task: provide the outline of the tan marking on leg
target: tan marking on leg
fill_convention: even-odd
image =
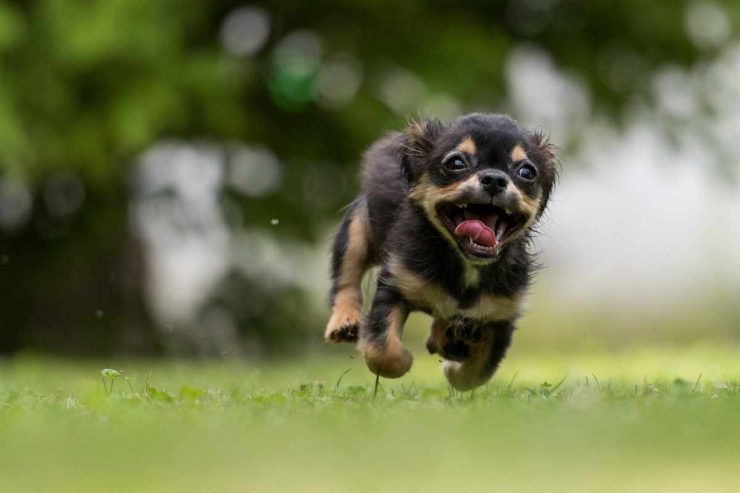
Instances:
[[[368,368],[375,374],[387,378],[399,378],[409,371],[413,362],[413,358],[411,354],[404,346],[400,338],[406,316],[405,309],[399,306],[392,309],[387,319],[388,327],[384,346],[363,342],[362,349]]]
[[[512,160],[514,163],[526,160],[528,157],[525,151],[521,145],[516,145],[512,150],[510,155]]]
[[[338,292],[335,298],[332,310],[332,314],[326,328],[324,336],[326,340],[336,342],[355,342],[359,332],[359,328],[362,321],[362,314],[360,309],[361,303],[361,299],[358,291],[349,288],[342,291]]]
[[[342,262],[332,309],[332,315],[327,325],[324,336],[326,340],[338,342],[352,342],[356,341],[360,324],[362,320],[361,306],[362,302],[361,281],[367,266],[368,245],[367,232],[367,210],[364,206],[355,212],[350,221],[347,246]]]
[[[446,341],[444,337],[445,332],[450,323],[450,322],[446,320],[434,319],[426,343],[426,347],[431,354],[439,353]]]
[[[343,260],[342,273],[340,277],[340,285],[359,285],[359,284],[364,273],[368,250],[367,225],[367,209],[365,205],[355,212],[349,227],[348,242],[346,253]]]
[[[472,138],[468,136],[461,141],[457,146],[456,149],[462,152],[466,153],[470,155],[474,155],[477,150],[476,144]]]

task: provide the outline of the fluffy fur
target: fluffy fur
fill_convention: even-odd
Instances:
[[[524,130],[509,116],[471,113],[446,126],[435,119],[411,123],[405,132],[391,134],[373,144],[364,156],[361,192],[349,208],[334,242],[332,262],[331,318],[324,333],[327,341],[358,343],[371,372],[390,379],[404,375],[412,366],[412,356],[402,343],[403,326],[410,311],[421,310],[435,317],[426,347],[445,358],[444,373],[450,384],[460,390],[475,388],[489,380],[508,349],[533,269],[533,259],[527,248],[533,226],[546,208],[556,177],[555,158],[552,147],[542,134]],[[361,313],[361,280],[366,270],[380,263],[381,269],[372,305],[365,318]]]

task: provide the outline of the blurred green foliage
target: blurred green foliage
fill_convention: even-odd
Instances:
[[[661,63],[692,64],[703,54],[685,35],[685,2],[618,1],[592,2],[523,1],[519,2],[311,2],[273,1],[262,4],[272,21],[272,31],[265,47],[253,56],[237,57],[226,52],[219,42],[219,30],[225,16],[240,4],[235,2],[114,0],[91,2],[80,0],[42,0],[0,5],[0,53],[3,75],[0,91],[0,163],[5,171],[40,181],[48,171],[62,167],[78,170],[99,186],[109,186],[134,157],[165,135],[264,142],[286,160],[318,160],[349,164],[368,141],[387,128],[398,128],[405,115],[396,115],[377,98],[375,80],[385,68],[400,66],[415,73],[432,89],[462,100],[464,108],[501,107],[507,93],[502,68],[508,50],[517,43],[530,43],[550,54],[557,65],[586,81],[599,109],[617,109],[646,88],[646,75]],[[328,110],[316,104],[316,78],[323,62],[339,54],[349,54],[362,64],[364,79],[357,96],[344,108]],[[274,63],[275,47],[282,37],[297,30],[315,31],[325,47],[321,59],[297,77]],[[626,58],[633,61],[621,84],[615,85],[610,64]],[[740,7],[730,1],[725,7],[736,20]]]
[[[108,187],[112,180],[120,180],[124,169],[131,159],[161,136],[170,134],[237,135],[245,117],[239,109],[238,93],[251,66],[228,58],[208,36],[206,3],[188,2],[187,9],[178,1],[113,0],[101,2],[51,1],[27,2],[23,7],[4,4],[0,14],[0,25],[7,26],[0,47],[4,77],[0,89],[0,158],[4,167],[34,180],[43,179],[44,174],[61,167],[81,172],[95,186]]]

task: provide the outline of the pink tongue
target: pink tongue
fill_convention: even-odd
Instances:
[[[497,239],[494,231],[485,225],[482,221],[473,219],[474,220],[466,220],[457,225],[454,232],[457,236],[473,238],[474,241],[480,245],[491,247],[495,247],[497,243]]]

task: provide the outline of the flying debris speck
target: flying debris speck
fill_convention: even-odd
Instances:
[[[274,218],[270,220],[271,225],[275,226],[279,224],[279,219],[275,218]]]

